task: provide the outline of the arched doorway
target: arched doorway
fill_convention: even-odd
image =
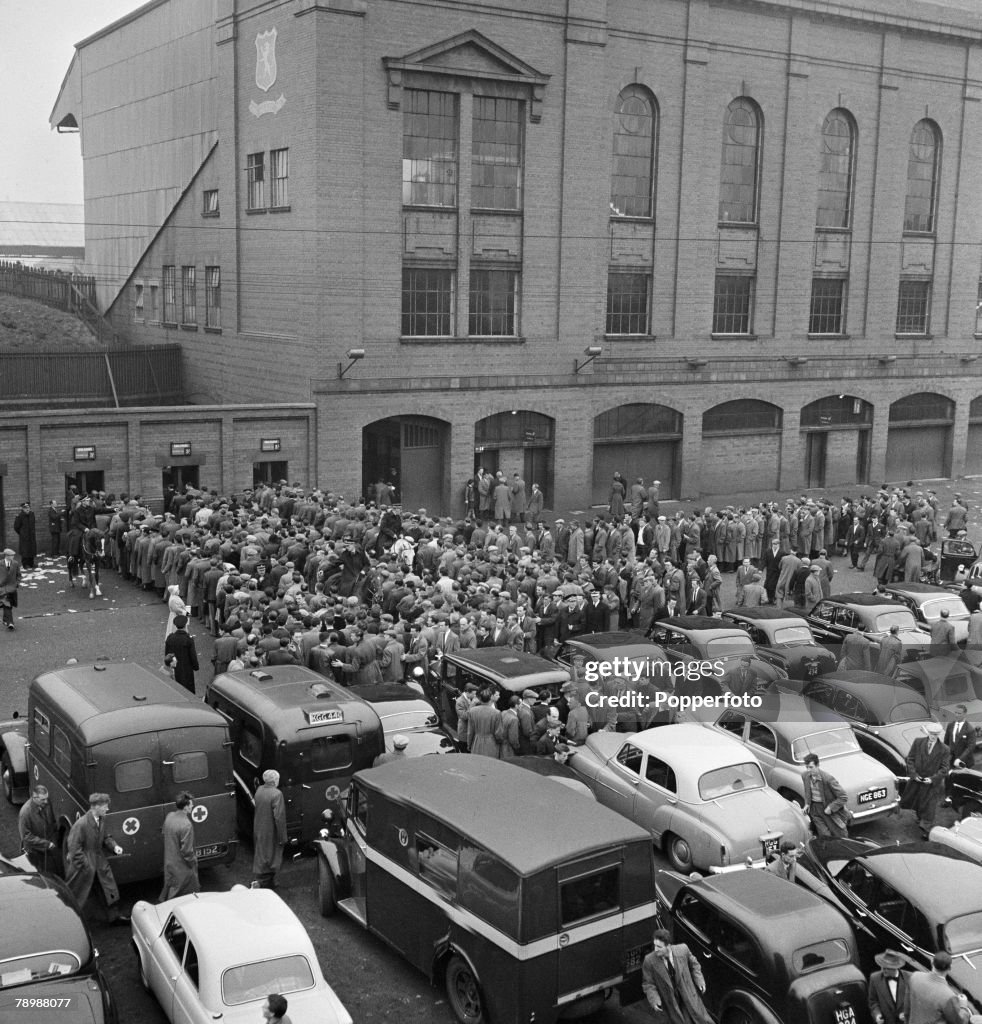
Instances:
[[[381,479],[393,484],[396,490],[396,499],[406,509],[426,508],[430,515],[442,515],[448,512],[449,423],[429,417],[420,416],[396,416],[370,423],[362,430],[362,464],[363,494],[371,500],[374,484]]]
[[[481,467],[493,475],[500,470],[510,483],[513,473],[518,472],[526,484],[526,493],[531,494],[533,484],[538,483],[543,493],[546,508],[554,507],[554,444],[555,422],[553,418],[530,410],[515,410],[486,417],[475,423],[474,458],[474,471]]]
[[[937,393],[922,392],[907,396],[896,401],[890,405],[885,477],[889,481],[944,478],[951,476],[952,432],[955,402]]]
[[[982,395],[972,400],[970,404],[968,434],[964,474],[969,475],[982,475]]]
[[[841,484],[865,484],[869,482],[873,408],[871,403],[850,395],[834,395],[821,398],[802,407],[800,420],[805,461],[805,488],[817,488]]]
[[[614,473],[619,472],[629,486],[639,476],[647,486],[655,479],[660,481],[659,495],[663,499],[678,498],[680,481],[679,464],[683,422],[683,414],[668,407],[652,403],[634,403],[619,406],[602,413],[594,418],[592,503],[598,505],[607,503]]]
[[[780,477],[783,412],[779,407],[767,402],[751,399],[738,399],[719,404],[706,411],[702,419],[701,492],[710,494],[778,489]]]

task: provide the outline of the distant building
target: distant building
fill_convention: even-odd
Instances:
[[[464,483],[478,464],[541,483],[550,507],[606,500],[612,474],[662,480],[662,497],[943,477],[982,471],[982,23],[975,0],[853,0],[633,0],[525,1],[297,0],[262,6],[235,0],[155,0],[79,44],[51,117],[52,125],[79,126],[83,145],[88,254],[116,327],[137,344],[179,341],[200,402],[315,402],[314,481],[353,497],[378,478],[395,479],[406,504],[460,513]],[[242,486],[242,467],[221,486]]]

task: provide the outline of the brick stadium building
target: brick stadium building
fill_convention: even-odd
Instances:
[[[265,422],[234,450],[218,443],[205,477],[222,487],[280,475],[356,495],[378,477],[397,478],[406,504],[459,512],[464,482],[478,464],[539,481],[552,508],[605,500],[613,472],[662,480],[662,497],[982,474],[982,202],[982,24],[975,0],[521,0],[427,0],[154,0],[79,45],[52,114],[52,124],[80,129],[85,171],[86,251],[114,325],[135,345],[181,342],[191,400],[210,409],[181,411],[185,421],[220,422],[220,406],[283,405],[284,438]],[[183,467],[177,482],[197,479],[195,455],[155,455],[159,468]],[[108,473],[107,489],[135,485]]]

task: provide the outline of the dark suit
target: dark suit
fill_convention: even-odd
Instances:
[[[874,972],[870,977],[868,985],[868,999],[870,1014],[875,1024],[899,1024],[901,1014],[907,997],[908,977],[908,972],[900,970],[897,980],[897,999],[893,999],[886,979],[881,971]]]
[[[950,766],[950,751],[939,739],[929,751],[927,737],[922,736],[913,741],[906,760],[907,771],[910,778],[904,789],[900,804],[901,808],[914,810],[921,827],[925,832],[932,827],[938,806],[944,795],[944,781]],[[927,782],[916,782],[916,778],[925,778]]]
[[[194,674],[199,667],[195,646],[193,638],[183,629],[178,629],[167,637],[165,643],[165,657],[171,654],[175,655],[174,680],[194,694],[195,684]]]
[[[965,768],[972,768],[974,763],[974,755],[977,739],[975,728],[968,721],[961,723],[950,722],[946,727],[943,739],[944,745],[949,748],[952,767],[960,767],[955,763],[960,760]],[[960,725],[957,739],[954,734],[956,724]]]
[[[20,562],[13,557],[8,565],[5,560],[0,559],[0,605],[2,609],[3,623],[13,628],[13,608],[17,606],[17,590],[20,579]]]

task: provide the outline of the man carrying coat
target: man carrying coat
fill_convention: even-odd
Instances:
[[[282,792],[278,788],[280,777],[276,770],[268,770],[263,773],[263,783],[257,790],[255,796],[254,823],[254,858],[253,871],[255,878],[254,887],[276,889],[275,878],[283,857],[283,848],[287,840],[285,803]]]
[[[119,856],[124,852],[111,835],[104,833],[104,818],[109,809],[110,797],[104,793],[92,793],[89,798],[90,810],[75,821],[69,832],[66,843],[66,881],[80,908],[84,907],[97,882],[96,891],[105,904],[108,924],[123,924],[129,922],[129,917],[119,913],[119,891],[110,865],[106,856],[107,849]]]
[[[706,983],[698,960],[684,944],[670,944],[670,933],[664,929],[657,929],[653,936],[654,951],[645,958],[642,967],[642,988],[646,998],[660,1024],[713,1024],[713,1020],[703,1003],[701,996],[705,993]]]

